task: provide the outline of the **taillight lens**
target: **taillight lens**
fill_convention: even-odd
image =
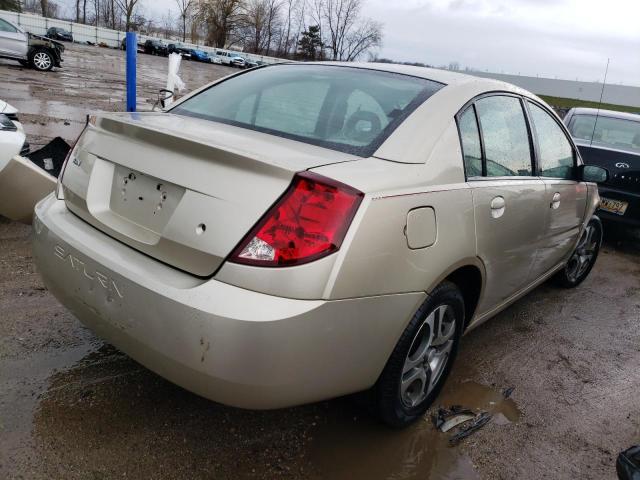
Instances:
[[[65,170],[68,162],[77,152],[78,143],[80,139],[86,130],[89,124],[95,125],[96,117],[93,115],[87,115],[87,121],[82,131],[74,143],[69,150],[63,163],[59,174],[57,180],[56,188],[55,192],[57,200],[62,200],[64,199],[62,187],[62,181]]]
[[[303,264],[321,258],[338,250],[364,195],[363,193],[349,186],[314,173],[306,172],[297,174],[287,191],[272,207],[236,248],[228,259],[235,263],[277,267]]]

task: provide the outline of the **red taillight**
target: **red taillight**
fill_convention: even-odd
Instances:
[[[59,200],[63,200],[62,191],[62,182],[63,176],[67,166],[68,162],[72,156],[76,153],[77,146],[80,139],[88,127],[88,124],[95,125],[96,117],[93,115],[87,115],[87,120],[85,126],[73,144],[68,151],[59,173],[57,180],[56,188],[55,192],[56,196]]]
[[[279,199],[231,254],[230,261],[237,263],[265,266],[283,266],[296,265],[309,262],[333,253],[339,249],[349,226],[363,197],[363,193],[349,186],[310,172],[296,174],[292,183],[283,196]]]

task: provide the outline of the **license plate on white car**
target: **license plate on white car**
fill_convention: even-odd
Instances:
[[[623,201],[605,198],[601,198],[600,209],[605,211],[619,215],[624,215],[628,206],[628,203]]]

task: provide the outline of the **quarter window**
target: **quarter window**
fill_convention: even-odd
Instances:
[[[476,103],[476,109],[482,130],[485,152],[487,176],[493,177],[498,176],[532,176],[531,151],[527,127],[521,102],[518,98],[509,96],[491,96],[479,99]]]
[[[2,19],[0,19],[0,31],[15,33],[17,32],[17,29],[13,26],[7,22]]]
[[[568,179],[573,179],[574,156],[573,149],[566,136],[554,119],[545,111],[541,107],[529,102],[529,107],[532,121],[538,144],[538,151],[540,170],[540,176],[545,177]]]
[[[460,116],[459,121],[460,134],[462,145],[465,170],[467,177],[474,177],[482,175],[482,158],[480,138],[474,109],[472,105]]]

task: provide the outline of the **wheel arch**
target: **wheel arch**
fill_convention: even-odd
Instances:
[[[486,273],[483,263],[477,258],[469,258],[461,261],[453,265],[448,269],[434,282],[430,285],[426,291],[429,295],[442,281],[448,281],[455,284],[460,290],[463,296],[465,305],[465,329],[470,325],[477,311],[478,306],[484,290]]]

